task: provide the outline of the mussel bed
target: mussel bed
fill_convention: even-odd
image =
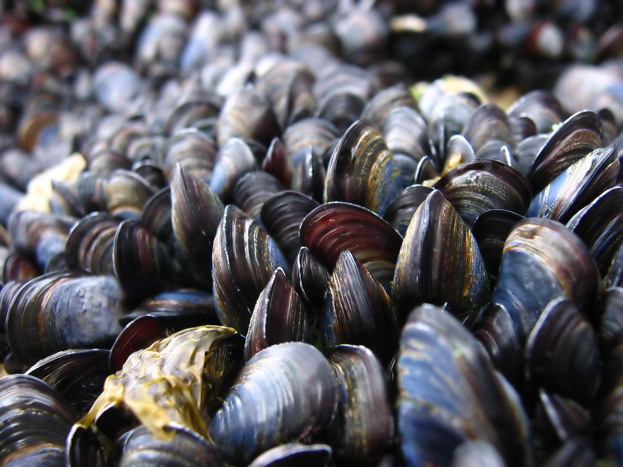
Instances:
[[[530,466],[623,465],[623,133],[623,7],[617,1],[442,1],[434,2],[326,0],[307,1],[17,0],[0,4],[0,464],[13,466],[222,465]]]

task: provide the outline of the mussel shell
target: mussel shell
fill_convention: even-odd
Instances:
[[[105,188],[106,203],[107,209],[110,213],[118,217],[129,219],[140,219],[141,213],[144,205],[147,201],[155,192],[155,188],[135,172],[123,170],[117,170],[111,175]]]
[[[135,429],[125,438],[123,446],[123,453],[118,465],[125,467],[140,465],[158,465],[170,467],[191,467],[199,464],[220,467],[226,467],[214,445],[209,442],[202,436],[189,429],[177,427],[173,428],[172,439],[163,440],[155,436],[143,425]]]
[[[212,262],[213,275],[212,273],[214,295],[217,312],[223,324],[234,327],[239,333],[246,335],[252,311],[261,292],[269,281],[273,271],[281,266],[289,276],[290,266],[272,238],[267,235],[255,222],[250,219],[236,205],[228,205],[225,209],[214,240]]]
[[[172,220],[171,188],[167,186],[160,189],[149,198],[144,205],[140,219],[141,225],[160,240],[164,242],[168,241],[173,231]]]
[[[320,204],[317,201],[296,191],[287,190],[276,194],[267,199],[262,206],[260,215],[262,224],[287,256],[290,262],[294,263],[299,250],[301,246],[301,241],[299,235],[299,228],[304,218],[315,208]]]
[[[319,351],[309,344],[294,342],[271,346],[252,357],[243,368],[227,396],[223,405],[216,414],[210,427],[210,435],[225,460],[231,463],[247,463],[259,454],[281,443],[293,442],[322,431],[333,419],[337,403],[337,387],[330,364]]]
[[[271,140],[280,133],[279,126],[275,115],[269,103],[252,87],[244,87],[231,93],[224,102],[219,115],[217,131],[217,142],[220,147],[233,137],[243,138],[252,138],[266,145],[270,144]]]
[[[500,454],[491,444],[484,441],[465,441],[455,449],[452,460],[451,467],[502,467],[506,465]]]
[[[623,187],[617,186],[605,191],[591,203],[576,214],[567,224],[568,228],[584,240],[597,264],[602,275],[606,274],[618,249],[623,243]]]
[[[477,158],[483,158],[490,159],[494,158],[495,152],[505,145],[510,148],[514,148],[514,139],[511,129],[504,111],[494,104],[488,104],[482,105],[475,110],[463,131],[463,136],[470,142],[474,149]]]
[[[578,436],[569,440],[548,459],[547,466],[550,467],[577,466],[598,465],[598,459],[593,447],[592,441],[582,436]]]
[[[65,438],[78,417],[73,408],[65,398],[47,384],[36,378],[24,375],[10,375],[0,379],[0,428],[2,432],[0,439],[0,460],[3,465],[63,465]]]
[[[412,107],[395,107],[385,118],[380,129],[386,142],[388,148],[394,156],[400,154],[408,156],[417,161],[418,161],[424,156],[433,154],[431,145],[428,136],[426,123],[422,116]]]
[[[334,268],[342,251],[350,250],[354,256],[371,274],[378,282],[387,287],[392,278],[402,239],[400,235],[391,226],[372,211],[354,204],[339,202],[332,202],[320,205],[308,214],[301,224],[300,233],[301,243],[330,270]]]
[[[332,450],[330,446],[323,444],[315,444],[311,445],[296,443],[288,443],[268,450],[263,453],[253,460],[249,467],[327,467],[332,459]]]
[[[367,120],[359,120],[350,127],[343,135],[330,160],[325,181],[324,201],[344,201],[361,205],[383,216],[389,204],[403,188],[399,170],[395,160],[389,151],[380,133]]]
[[[256,170],[257,166],[257,162],[251,149],[245,141],[239,138],[231,138],[220,146],[213,172],[209,185],[210,189],[220,197],[224,203],[229,203],[232,199],[234,188],[239,179],[247,173]]]
[[[422,185],[411,185],[404,189],[390,204],[383,217],[388,222],[402,235],[404,236],[407,230],[409,224],[416,210],[426,199],[428,195],[432,192],[433,188]]]
[[[312,145],[302,151],[302,159],[294,170],[294,177],[292,183],[292,189],[301,193],[309,196],[318,201],[322,201],[323,197],[324,183],[326,176],[326,171],[320,156],[314,153]]]
[[[245,342],[245,360],[249,360],[253,355],[270,346],[281,343],[297,341],[311,343],[312,339],[312,332],[310,320],[304,303],[290,283],[283,270],[279,267],[271,277],[268,283],[258,298],[252,314]]]
[[[528,383],[536,387],[542,387],[562,396],[571,398],[585,405],[589,404],[598,389],[600,381],[600,358],[597,338],[589,323],[584,319],[578,307],[573,301],[561,297],[550,302],[543,311],[528,337],[526,344],[526,370]]]
[[[537,410],[538,429],[542,434],[547,442],[558,445],[566,442],[578,435],[583,436],[589,435],[591,427],[590,413],[578,403],[570,399],[564,398],[556,394],[549,394],[542,387],[539,391],[539,403]]]
[[[15,281],[25,281],[37,277],[40,273],[39,268],[26,256],[20,253],[14,253],[8,255],[4,261],[2,277],[4,282]]]
[[[52,189],[52,194],[50,198],[50,209],[54,214],[79,218],[85,214],[81,205],[75,185],[59,181],[53,180],[51,181]],[[0,220],[2,217],[0,214]]]
[[[577,162],[570,166],[550,183],[546,188],[535,196],[526,214],[527,217],[545,217],[565,223],[582,208],[590,203],[603,192],[614,185],[618,176],[620,165],[615,153],[615,146],[596,149]]]
[[[550,137],[537,156],[528,175],[528,179],[535,193],[540,192],[559,175],[570,166],[589,153],[602,145],[601,139],[602,127],[601,119],[597,113],[590,111],[580,111],[563,122]]]
[[[76,222],[70,231],[67,240],[65,250],[65,259],[67,266],[71,269],[83,270],[97,274],[105,275],[113,273],[112,250],[114,236],[119,224],[120,220],[105,212],[93,212]]]
[[[487,297],[489,285],[484,263],[475,239],[456,211],[439,190],[434,190],[417,209],[410,223],[401,246],[392,284],[392,298],[398,314],[403,317],[415,306],[424,303],[445,304],[451,313],[466,319],[483,304]]]
[[[234,188],[233,195],[234,203],[244,211],[251,218],[257,221],[260,219],[260,213],[265,202],[271,197],[284,189],[280,182],[273,176],[265,172],[258,171],[248,173],[239,179]]]
[[[108,355],[108,360],[110,372],[115,373],[121,370],[125,362],[131,354],[137,351],[148,347],[156,341],[168,337],[167,329],[161,321],[153,316],[149,315],[145,315],[137,318],[128,323],[119,334],[114,342]]]
[[[302,246],[299,251],[294,262],[292,272],[292,281],[293,285],[302,298],[309,304],[315,307],[320,307],[324,300],[327,289],[330,274],[327,270],[311,253],[307,247]],[[2,292],[0,292],[0,297],[2,297]]]
[[[360,96],[350,92],[345,92],[337,94],[333,94],[331,99],[325,99],[323,106],[318,109],[318,116],[321,118],[330,122],[342,133],[356,121],[359,119],[364,107],[365,103]]]
[[[119,225],[115,234],[113,246],[113,267],[115,276],[129,298],[142,299],[155,294],[167,287],[173,281],[173,273],[166,247],[136,221],[126,220]]]
[[[389,114],[394,110],[400,107],[416,108],[416,103],[410,91],[401,83],[387,88],[380,91],[371,99],[366,104],[361,115],[361,119],[368,120],[376,129],[381,130]]]
[[[337,459],[364,464],[377,462],[389,445],[393,435],[393,423],[387,388],[386,376],[383,367],[369,349],[360,346],[340,345],[334,349],[328,357],[338,385],[338,403],[336,417],[329,431],[329,439]]]
[[[118,320],[124,310],[122,302],[123,294],[116,280],[111,276],[89,276],[79,277],[74,273],[60,272],[47,274],[25,284],[17,293],[9,309],[6,322],[8,342],[15,357],[25,364],[31,365],[43,358],[62,350],[78,348],[108,347],[120,331]]]
[[[65,350],[52,355],[41,360],[29,368],[25,374],[38,378],[48,384],[69,400],[80,417],[85,415],[104,388],[104,381],[110,373],[108,367],[109,351],[101,349],[87,349],[85,350]]]
[[[524,353],[524,348],[517,334],[512,318],[504,306],[498,304],[489,308],[473,333],[483,347],[494,367],[512,384],[516,387],[521,387],[524,377],[523,373]]]
[[[191,279],[195,286],[203,288],[209,288],[211,281],[211,272],[210,268],[214,238],[224,210],[223,204],[218,196],[202,180],[191,173],[178,164],[171,186],[171,222],[180,255],[183,270]]]
[[[165,175],[168,180],[172,180],[175,168],[179,163],[186,169],[195,175],[200,176],[204,174],[211,174],[215,164],[216,152],[216,146],[214,141],[208,134],[193,128],[186,128],[171,136],[162,150],[162,160],[159,161],[162,165]]]
[[[523,95],[508,109],[507,113],[509,117],[527,117],[535,123],[536,127],[537,133],[548,133],[552,130],[554,125],[560,122],[564,119],[565,114],[558,101],[553,95],[546,91],[540,90],[536,90]]]
[[[548,303],[560,295],[576,301],[586,314],[594,313],[593,306],[598,287],[598,273],[594,262],[587,248],[580,239],[560,223],[548,219],[530,218],[518,223],[510,233],[504,247],[498,282],[491,299],[491,304],[501,304],[509,311],[520,341],[524,341]]]
[[[106,204],[105,187],[107,183],[107,179],[98,174],[86,170],[79,175],[76,185],[79,198],[85,212],[88,213],[95,211],[106,211]]]
[[[330,121],[320,118],[311,117],[296,122],[288,126],[283,133],[282,140],[287,153],[290,157],[291,164],[295,168],[301,163],[306,153],[307,149],[311,146],[313,155],[319,156],[329,147],[330,143],[340,136],[340,132]]]
[[[293,168],[283,143],[279,138],[275,137],[268,148],[266,155],[262,162],[261,170],[272,175],[288,190],[291,186],[293,174]]]
[[[414,309],[402,331],[400,356],[398,362],[398,429],[402,439],[401,449],[407,463],[414,465],[429,462],[433,465],[446,465],[450,463],[454,449],[467,439],[481,440],[491,443],[500,453],[508,465],[531,465],[532,455],[528,437],[527,418],[519,402],[518,397],[501,376],[497,376],[489,360],[480,350],[476,340],[454,317],[440,308],[427,304]]]
[[[493,279],[497,279],[503,253],[504,245],[508,236],[516,224],[525,218],[523,216],[513,211],[494,209],[482,213],[476,220],[473,227],[472,232],[477,242],[488,272]]]
[[[472,229],[477,218],[486,211],[497,209],[505,209],[522,215],[528,207],[532,196],[530,187],[526,179],[519,172],[505,164],[494,160],[475,160],[460,164],[435,183],[434,188],[439,189],[453,206],[468,226]]]
[[[385,363],[395,354],[398,331],[397,319],[391,306],[389,297],[383,288],[353,255],[352,251],[344,250],[340,254],[329,281],[321,323],[320,335],[327,350],[341,344],[363,345],[370,349]]]

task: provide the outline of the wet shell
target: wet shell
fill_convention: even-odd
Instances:
[[[337,388],[331,367],[325,357],[319,351],[309,344],[294,342],[272,346],[255,355],[243,368],[227,396],[223,405],[216,414],[210,427],[210,435],[225,460],[236,464],[247,463],[256,456],[280,443],[293,442],[322,431],[333,419],[337,403]]]
[[[434,190],[418,208],[411,220],[401,247],[392,285],[392,298],[399,315],[404,317],[413,307],[423,303],[446,304],[450,312],[465,320],[484,303],[488,295],[488,280],[484,263],[475,239],[469,229],[449,202],[445,200],[440,190]]]
[[[380,133],[372,127],[370,123],[364,120],[360,120],[351,126],[343,136],[338,146],[331,157],[325,181],[324,201],[344,201],[361,205],[383,216],[389,204],[403,188],[401,179],[397,164],[388,149]]]

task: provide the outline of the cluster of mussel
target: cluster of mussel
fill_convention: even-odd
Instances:
[[[402,84],[405,69],[393,62],[379,62],[384,13],[363,3],[306,2],[274,10],[269,2],[233,3],[197,13],[197,2],[127,2],[96,1],[89,15],[73,21],[71,35],[47,25],[28,30],[17,47],[10,36],[23,25],[17,16],[2,32],[0,138],[0,222],[0,346],[7,375],[0,379],[0,459],[3,465],[404,465],[591,465],[600,460],[623,464],[623,187],[618,148],[622,137],[621,62],[567,70],[553,93],[541,90],[525,94],[506,111],[489,101],[472,81],[449,78],[411,89]],[[587,75],[601,77],[579,102],[575,94]],[[123,61],[129,43],[135,45],[134,67]],[[341,61],[338,50],[352,62],[372,64],[364,68]]]

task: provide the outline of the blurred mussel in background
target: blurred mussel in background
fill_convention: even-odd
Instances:
[[[5,465],[211,465],[550,466],[623,464],[623,176],[620,163],[623,134],[623,6],[617,1],[489,1],[319,0],[315,1],[135,0],[14,0],[0,3],[0,464]]]

